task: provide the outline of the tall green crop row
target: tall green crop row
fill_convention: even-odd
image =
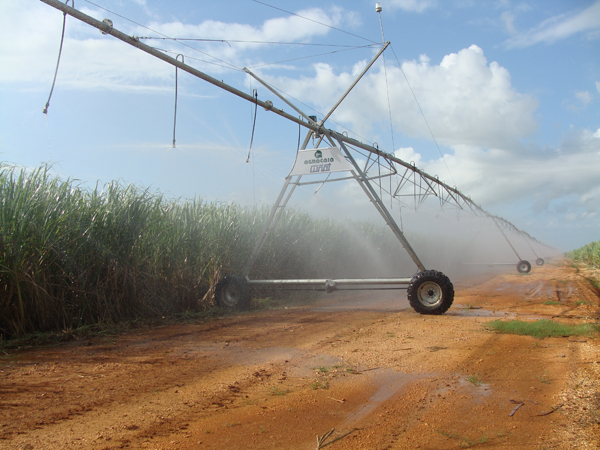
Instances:
[[[47,165],[31,171],[0,165],[0,337],[9,338],[36,331],[62,330],[103,322],[113,323],[138,317],[154,317],[171,313],[202,309],[212,305],[211,289],[222,275],[241,271],[269,214],[268,208],[252,210],[232,204],[206,202],[199,200],[177,201],[135,186],[115,182],[90,190],[52,176]],[[252,270],[252,278],[299,278],[320,276],[363,276],[364,267],[397,244],[386,241],[386,230],[366,225],[358,227],[364,238],[382,247],[371,252],[343,226],[330,220],[316,219],[298,211],[284,211]]]
[[[596,241],[586,245],[578,249],[572,251],[567,254],[571,259],[585,263],[596,267],[600,267],[600,241]]]

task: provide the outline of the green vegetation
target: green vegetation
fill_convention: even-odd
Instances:
[[[597,268],[600,267],[600,241],[596,241],[586,245],[580,248],[567,253],[568,257],[575,261],[590,265]]]
[[[488,438],[485,434],[477,438],[472,438],[454,433],[448,432],[443,430],[433,429],[438,433],[446,437],[457,441],[457,445],[461,448],[467,448],[479,446],[483,444],[489,443],[493,441],[505,438],[509,435],[505,432],[497,433],[495,437]]]
[[[283,390],[278,387],[272,387],[271,390],[271,395],[276,396],[282,396],[287,394],[290,393],[290,390],[288,389]]]
[[[546,371],[542,376],[539,375],[535,377],[542,383],[549,384],[551,384],[551,381]]]
[[[531,322],[526,322],[518,320],[506,321],[492,321],[486,325],[491,329],[503,333],[508,334],[527,335],[539,338],[563,336],[573,336],[590,335],[598,331],[598,327],[592,324],[569,325],[559,323],[549,320],[544,319]]]
[[[180,315],[190,317],[213,308],[212,288],[223,275],[241,271],[269,214],[269,208],[248,209],[229,203],[208,203],[201,200],[174,200],[138,187],[115,182],[88,190],[71,180],[65,181],[52,175],[49,165],[30,171],[0,164],[0,341],[45,332],[69,333],[89,327]],[[365,251],[368,247],[379,257],[387,258],[387,267],[398,267],[398,244],[386,228],[368,223],[347,225],[324,219],[314,219],[304,213],[286,209],[274,228],[250,275],[256,278],[310,278],[320,275],[357,277],[374,275],[364,272],[364,267],[374,267]]]
[[[311,388],[312,390],[327,389],[329,388],[329,382],[325,381],[325,382],[316,381],[311,384]]]
[[[482,383],[482,377],[478,374],[477,373],[467,377],[467,381],[476,386],[480,386]]]

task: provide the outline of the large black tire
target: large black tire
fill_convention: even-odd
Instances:
[[[215,288],[215,300],[217,305],[231,310],[235,309],[242,310],[248,308],[251,300],[250,287],[246,279],[235,275],[227,275],[218,282]]]
[[[415,275],[409,284],[407,294],[410,305],[417,312],[421,314],[436,315],[444,314],[449,309],[453,302],[454,298],[454,288],[449,278],[442,273],[434,270],[426,270]]]
[[[529,273],[531,270],[531,265],[528,261],[524,260],[521,260],[517,265],[517,269],[519,273]]]
[[[544,259],[540,257],[540,258],[537,259],[536,262],[537,265],[540,266],[544,265]]]

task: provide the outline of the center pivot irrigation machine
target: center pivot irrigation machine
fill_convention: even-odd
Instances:
[[[263,101],[212,77],[157,49],[140,42],[140,38],[127,35],[114,28],[111,20],[99,21],[58,0],[39,0],[61,11],[98,29],[104,34],[110,35],[203,80],[299,125],[309,130],[299,149],[293,166],[270,213],[266,225],[241,273],[224,277],[216,284],[215,295],[218,302],[227,308],[242,307],[250,301],[250,286],[284,286],[325,290],[331,292],[344,287],[371,289],[378,286],[393,289],[407,289],[409,302],[416,311],[423,314],[444,314],[450,307],[454,298],[454,287],[449,278],[439,271],[427,269],[382,201],[381,194],[384,190],[396,199],[411,196],[417,206],[430,197],[436,197],[442,206],[449,204],[460,209],[468,209],[477,215],[491,219],[500,231],[518,258],[517,271],[528,273],[531,269],[530,263],[520,257],[504,231],[510,231],[523,236],[533,252],[530,241],[539,242],[504,219],[488,213],[461,192],[394,155],[379,150],[376,144],[368,145],[324,126],[327,120],[390,44],[386,42],[328,113],[319,122],[315,116],[308,115],[284,97],[274,88],[248,69],[243,70],[256,80],[297,113],[299,118],[275,107],[270,100]],[[249,278],[254,263],[266,240],[296,188],[305,185],[320,185],[343,180],[355,180],[387,224],[419,270],[416,275],[402,278],[342,279],[296,279],[258,280]],[[314,148],[306,149],[311,140],[316,143]],[[542,265],[544,260],[538,257],[537,264]],[[382,11],[378,3],[377,12]],[[384,187],[383,180],[389,181]]]

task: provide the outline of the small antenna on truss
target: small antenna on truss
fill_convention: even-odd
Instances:
[[[394,133],[391,108],[389,86],[387,76],[387,69],[385,59],[385,55],[383,55],[383,64],[385,80],[386,84],[386,88],[388,107],[389,120],[393,151],[395,151],[395,144]],[[380,3],[376,3],[376,11],[379,16],[380,25],[382,37],[382,41],[385,46],[385,40],[382,22],[381,14],[382,8]]]
[[[384,43],[385,41],[383,29],[381,15],[382,7],[380,3],[376,3],[375,9],[379,16],[380,26],[382,35],[382,39]]]

